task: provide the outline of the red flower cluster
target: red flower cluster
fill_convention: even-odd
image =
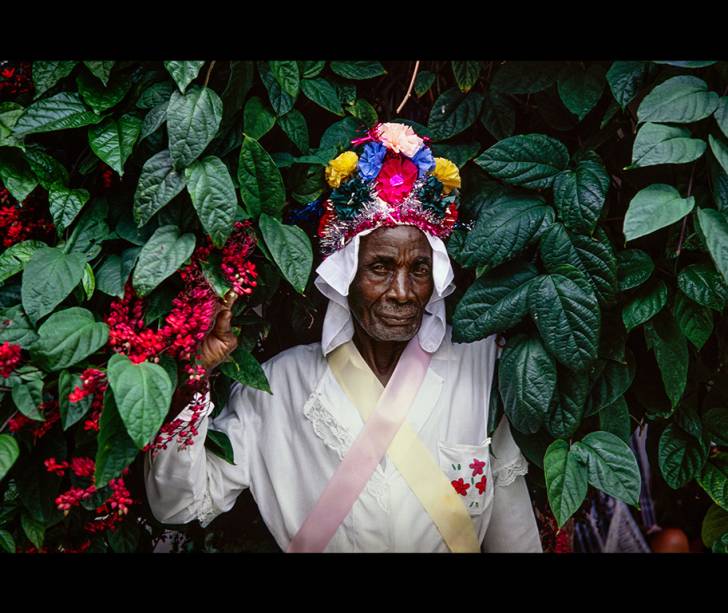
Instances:
[[[103,406],[104,393],[108,387],[105,373],[95,368],[87,368],[81,375],[82,387],[76,386],[68,397],[69,402],[74,403],[79,402],[88,396],[93,395],[90,415],[84,422],[84,430],[90,430],[99,431],[99,420]]]
[[[45,421],[41,422],[31,419],[20,413],[19,413],[9,420],[8,425],[10,432],[14,433],[29,425],[32,431],[34,442],[45,435],[60,418],[59,406],[57,400],[49,400],[51,401],[41,403],[38,408],[39,412],[44,415]]]
[[[140,298],[136,298],[130,282],[125,287],[124,299],[112,301],[109,314],[106,319],[109,329],[109,344],[115,352],[126,354],[132,362],[139,363],[162,352],[165,348],[165,341],[157,332],[145,327],[143,313],[143,302]]]
[[[0,377],[8,378],[11,374],[19,365],[21,361],[21,347],[6,341],[4,344],[0,345]]]
[[[31,92],[34,88],[31,76],[31,62],[20,62],[0,61],[0,98],[4,95],[9,96],[14,96]]]
[[[251,227],[250,222],[235,222],[233,233],[223,248],[221,269],[235,292],[239,295],[247,295],[252,293],[253,289],[257,284],[256,279],[257,275],[254,263],[248,260],[255,247],[256,240],[254,234],[249,231]]]
[[[31,195],[20,206],[4,186],[0,186],[0,234],[3,246],[7,248],[19,242],[33,238],[49,241],[53,238],[54,227],[39,199]]]
[[[101,171],[102,187],[102,191],[106,191],[111,188],[114,178],[114,172],[112,168],[100,161],[98,167]]]

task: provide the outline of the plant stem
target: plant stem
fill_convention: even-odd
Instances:
[[[212,60],[208,68],[203,86],[203,87],[207,87],[211,72],[216,62],[216,61]]]
[[[4,430],[9,423],[18,413],[17,409],[16,411],[11,414],[4,423],[0,427],[0,433]]]
[[[399,114],[401,110],[404,106],[410,97],[414,84],[420,64],[419,60],[415,61],[415,65],[411,79],[405,97],[397,108],[394,114]]]
[[[688,215],[686,215],[683,219],[680,235],[676,251],[676,259],[680,255],[684,239]],[[689,180],[687,194],[688,199],[691,194],[693,182],[695,167],[695,163],[693,163]],[[676,264],[677,266],[677,259]]]

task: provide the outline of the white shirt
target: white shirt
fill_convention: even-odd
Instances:
[[[318,342],[285,350],[262,365],[274,395],[234,383],[226,406],[214,420],[207,416],[213,407],[209,403],[194,445],[179,451],[175,443],[152,459],[150,451],[145,458],[145,485],[153,515],[162,523],[187,523],[196,519],[205,527],[216,516],[231,509],[241,491],[249,487],[263,519],[281,549],[286,550],[363,425],[359,412],[338,384]],[[487,482],[482,497],[472,485],[463,500],[472,518],[483,552],[542,552],[540,538],[525,480],[528,464],[511,436],[508,421],[503,417],[490,442],[487,437],[488,404],[497,350],[494,335],[474,343],[452,344],[450,325],[436,353],[406,418],[451,481],[461,479],[470,484],[473,459],[490,455],[484,472]],[[384,458],[324,552],[448,552],[448,548],[431,519],[391,461]],[[204,442],[208,427],[226,433],[232,444],[236,466],[205,449]]]

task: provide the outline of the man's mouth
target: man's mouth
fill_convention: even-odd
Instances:
[[[381,314],[380,318],[391,325],[406,325],[410,323],[415,319],[416,315],[414,314],[403,316],[397,316],[393,315]]]

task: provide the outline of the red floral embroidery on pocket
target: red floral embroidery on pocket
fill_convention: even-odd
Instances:
[[[472,463],[468,466],[473,469],[472,476],[481,475],[483,474],[483,469],[485,466],[485,462],[481,462],[475,457]]]
[[[463,478],[459,478],[461,479],[451,481],[451,483],[459,495],[467,496],[467,491],[470,486],[471,485],[464,482]]]
[[[481,480],[477,483],[475,485],[481,495],[483,494],[486,486],[487,480],[485,475],[483,475]]]

